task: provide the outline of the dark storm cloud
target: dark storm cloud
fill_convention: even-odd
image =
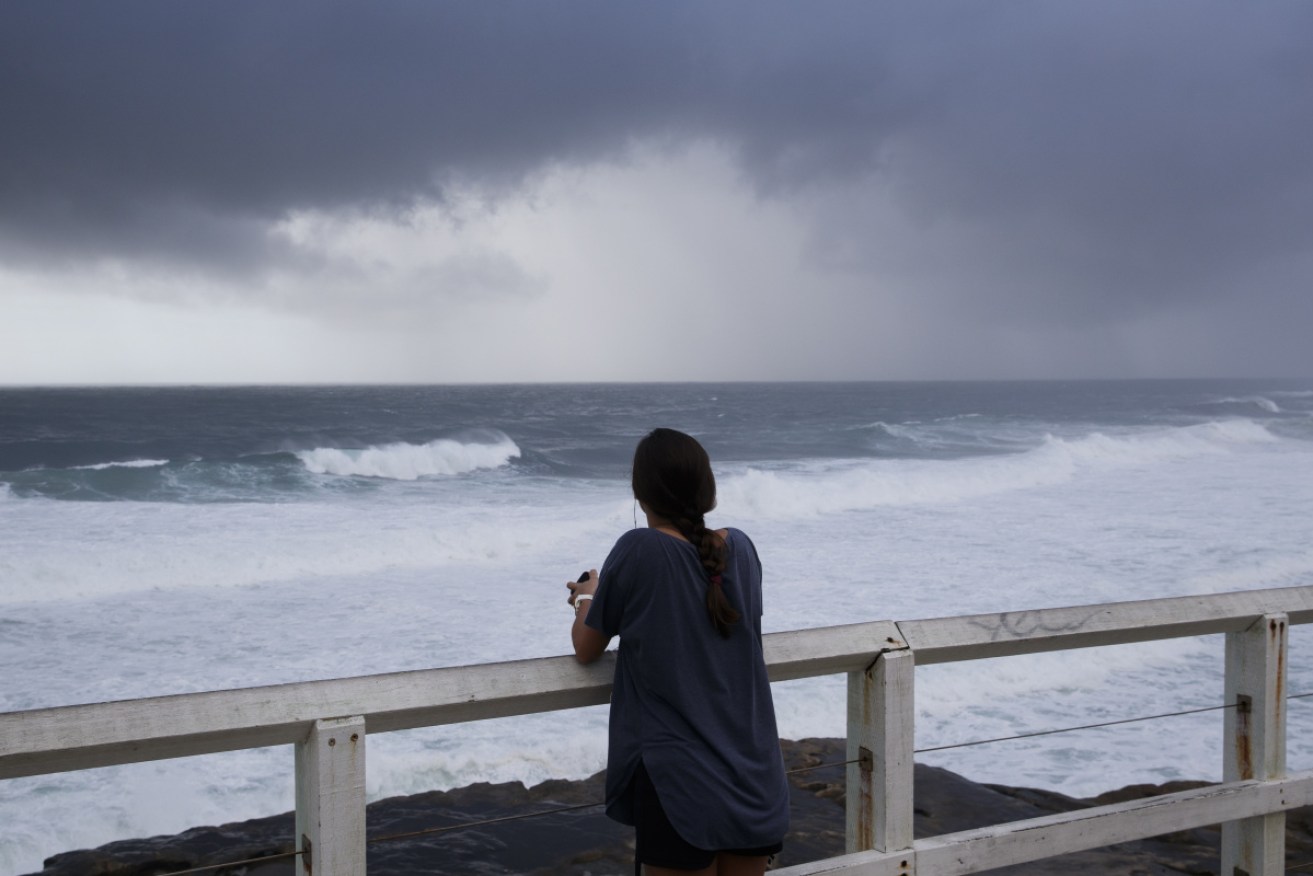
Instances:
[[[1313,227],[1313,170],[1307,146],[1313,141],[1313,58],[1305,49],[1313,32],[1313,6],[1273,6],[1244,10],[1206,5],[1142,4],[1117,10],[1102,4],[1044,5],[993,17],[970,36],[956,29],[935,114],[918,119],[908,129],[897,176],[903,181],[908,212],[970,226],[972,265],[964,273],[1001,302],[1062,318],[1120,313],[1175,300],[1209,298],[1238,291],[1261,272],[1281,287],[1307,282],[1308,231]]]
[[[232,230],[209,236],[204,225],[223,230],[226,219],[252,223],[256,230],[291,208],[405,207],[416,198],[436,197],[453,177],[506,185],[547,161],[579,161],[605,154],[634,137],[664,126],[686,98],[692,68],[680,56],[690,50],[675,16],[626,17],[635,10],[612,4],[245,3],[175,4],[13,3],[0,11],[0,89],[5,95],[6,141],[0,175],[3,232],[39,250],[137,252],[184,213],[214,217],[195,232],[228,256],[263,256],[255,238]],[[188,255],[186,245],[171,233],[155,249]]]
[[[1222,296],[1258,274],[1284,294],[1301,280],[1313,224],[1313,3],[1246,5],[1200,2],[1048,3],[614,3],[30,2],[0,5],[0,88],[6,122],[0,140],[0,258],[41,263],[91,256],[138,258],[230,271],[291,259],[265,233],[270,224],[297,208],[403,211],[459,182],[507,192],[542,167],[621,158],[634,141],[714,140],[731,150],[763,195],[788,199],[811,187],[873,181],[906,222],[903,233],[875,238],[866,205],[850,203],[815,215],[817,252],[849,268],[878,273],[897,263],[945,297],[1055,318],[1113,315],[1193,296]]]

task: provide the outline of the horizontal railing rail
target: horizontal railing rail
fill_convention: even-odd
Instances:
[[[0,779],[299,742],[317,720],[360,715],[375,733],[574,708],[608,702],[613,674],[614,653],[583,667],[572,657],[564,656],[175,695],[0,714]],[[772,682],[864,670],[884,648],[905,648],[892,622],[882,621],[777,633],[763,637]]]
[[[1254,830],[1267,838],[1252,876],[1266,870],[1271,850],[1271,818],[1309,798],[1309,777],[1284,777],[1285,625],[1313,622],[1313,586],[918,620],[879,621],[768,634],[762,639],[771,681],[846,673],[849,679],[848,855],[783,873],[965,873],[1013,862],[1002,849],[1050,849],[1029,840],[1076,831],[1086,842],[1126,835],[1171,819],[1231,821],[1244,828],[1225,856],[1248,853]],[[1086,819],[1056,817],[1036,826],[1025,822],[931,840],[911,840],[914,666],[1208,634],[1227,634],[1227,700],[1243,708],[1227,709],[1225,783],[1214,793],[1183,797],[1157,805],[1171,808],[1156,820],[1126,814],[1129,803]],[[453,667],[0,713],[0,779],[291,743],[297,762],[297,832],[302,851],[313,850],[315,873],[363,873],[364,735],[601,704],[609,698],[614,656],[581,667],[571,656]],[[948,857],[967,855],[972,869],[952,869]],[[1089,818],[1102,818],[1103,832],[1090,830]],[[310,872],[310,853],[301,854],[303,872]]]

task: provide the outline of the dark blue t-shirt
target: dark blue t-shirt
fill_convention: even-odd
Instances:
[[[772,699],[761,647],[761,565],[751,540],[739,530],[728,530],[727,567],[721,579],[724,592],[741,617],[727,639],[717,632],[706,611],[707,576],[693,544],[648,527],[622,535],[605,561],[586,623],[606,635],[620,638],[610,712],[607,787],[607,815],[633,825],[631,780],[641,758],[673,827],[693,846],[710,850],[760,847],[780,841],[788,830],[789,805]]]

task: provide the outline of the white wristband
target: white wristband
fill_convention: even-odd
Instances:
[[[593,599],[594,598],[592,594],[580,594],[575,597],[575,602],[574,607],[576,611],[585,603]]]

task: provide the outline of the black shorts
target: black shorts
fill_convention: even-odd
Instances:
[[[679,835],[668,819],[646,770],[641,760],[633,778],[633,810],[636,830],[635,875],[640,876],[642,864],[678,869],[697,870],[709,867],[720,853],[748,856],[770,856],[782,851],[782,842],[758,848],[707,850],[692,846]]]

